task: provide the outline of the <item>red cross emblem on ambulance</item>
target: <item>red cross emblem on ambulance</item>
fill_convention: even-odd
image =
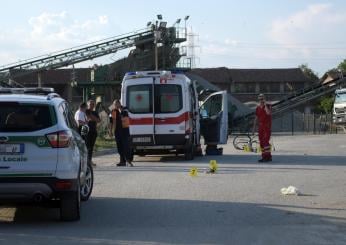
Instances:
[[[137,95],[136,97],[136,101],[140,102],[142,100],[142,96],[141,95]]]

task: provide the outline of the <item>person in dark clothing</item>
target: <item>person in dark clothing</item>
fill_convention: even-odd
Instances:
[[[133,167],[132,158],[132,154],[130,144],[130,135],[129,122],[129,118],[128,109],[125,107],[121,107],[121,108],[120,112],[122,124],[121,122],[122,127],[121,138],[123,150],[124,155],[128,165]]]
[[[126,161],[123,153],[121,141],[121,120],[120,111],[118,108],[119,104],[118,106],[118,103],[121,103],[116,100],[113,103],[113,107],[115,108],[111,111],[110,118],[111,130],[114,134],[115,139],[119,156],[120,158],[120,162],[116,165],[121,166],[126,165]]]
[[[92,157],[93,151],[97,136],[97,123],[99,123],[101,121],[99,116],[97,112],[93,109],[95,109],[95,101],[93,100],[89,100],[87,104],[88,104],[88,107],[86,111],[86,115],[88,119],[89,132],[86,140],[86,144],[88,151],[88,159],[93,166],[95,166],[97,165],[92,162]]]
[[[130,138],[129,123],[129,119],[128,112],[126,108],[121,106],[120,100],[116,100],[113,102],[114,108],[111,113],[111,120],[112,128],[114,131],[115,139],[117,146],[118,151],[120,158],[120,162],[116,165],[119,166],[126,166],[126,162],[131,166],[133,166],[132,161],[130,146]]]

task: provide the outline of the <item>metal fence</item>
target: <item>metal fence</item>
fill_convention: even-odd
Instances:
[[[284,114],[274,119],[272,125],[272,132],[275,133],[292,134],[290,135],[299,134],[327,134],[344,133],[344,131],[337,127],[333,122],[332,114],[322,114],[308,113],[304,113],[293,111]]]

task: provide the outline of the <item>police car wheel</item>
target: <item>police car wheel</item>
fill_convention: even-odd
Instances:
[[[79,189],[78,187],[76,192],[70,192],[65,194],[61,197],[60,204],[60,219],[63,221],[78,221],[80,218],[80,204],[81,200],[80,195],[80,187]]]
[[[85,182],[83,186],[81,186],[81,200],[83,201],[87,201],[89,198],[92,192],[93,188],[94,178],[93,169],[91,165],[89,164],[88,163],[86,173]]]

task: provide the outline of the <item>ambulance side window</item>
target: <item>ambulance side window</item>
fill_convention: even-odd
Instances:
[[[220,94],[218,94],[211,97],[202,105],[201,110],[201,116],[204,118],[210,117],[217,116],[222,109],[222,95]]]
[[[138,85],[128,86],[127,89],[127,97],[126,95],[127,100],[126,102],[128,109],[131,113],[151,113],[153,112],[152,101],[152,85],[148,84],[141,84],[143,85]]]

